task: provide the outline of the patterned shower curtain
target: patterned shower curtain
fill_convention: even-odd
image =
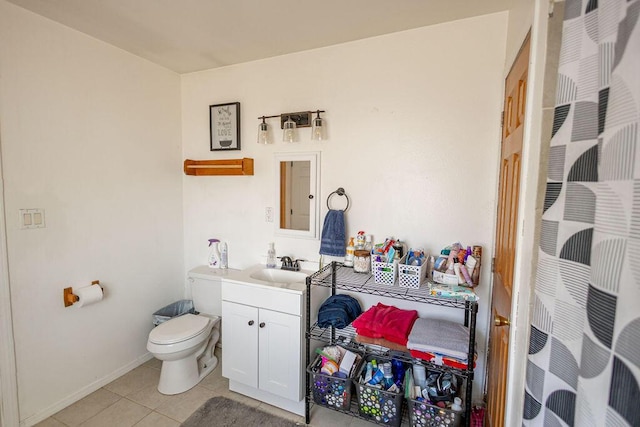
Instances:
[[[524,426],[640,426],[640,148],[638,138],[638,127],[640,112],[640,0],[566,0],[552,139],[542,222],[525,390]]]

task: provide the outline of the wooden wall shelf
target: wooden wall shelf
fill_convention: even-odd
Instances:
[[[211,160],[194,160],[186,159],[184,162],[184,173],[187,175],[200,176],[223,175],[254,175],[254,158],[243,158],[241,159]]]

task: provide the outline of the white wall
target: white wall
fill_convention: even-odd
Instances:
[[[205,177],[183,176],[184,201],[185,269],[205,263],[208,238],[216,237],[229,242],[231,267],[241,268],[264,261],[268,241],[275,241],[278,254],[318,260],[319,241],[274,237],[274,224],[265,222],[265,207],[275,207],[274,152],[321,151],[321,217],[326,216],[326,196],[338,187],[344,187],[352,202],[346,218],[349,236],[361,229],[374,235],[376,242],[391,234],[432,253],[455,241],[484,246],[484,265],[480,288],[480,308],[478,338],[480,353],[475,395],[479,398],[482,387],[490,284],[490,261],[493,249],[500,116],[508,13],[498,13],[209,71],[182,75],[183,157],[192,159],[255,158],[255,176]],[[259,116],[318,109],[326,110],[330,140],[320,143],[308,143],[309,129],[299,131],[304,142],[287,145],[281,142],[262,147],[255,143]],[[242,151],[209,152],[208,105],[235,101],[241,102]],[[277,119],[269,122],[276,128]]]
[[[180,80],[177,74],[0,0],[0,105],[9,266],[17,363],[21,420],[28,425],[58,410],[139,363],[147,353],[145,348],[153,311],[181,296],[184,282],[180,134]],[[97,278],[106,289],[106,298],[98,304],[81,309],[63,307],[62,288],[84,286]],[[19,230],[18,213],[19,208],[44,208],[46,224],[45,229]]]

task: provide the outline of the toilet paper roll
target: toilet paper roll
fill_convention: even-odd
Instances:
[[[82,307],[101,301],[103,297],[103,291],[100,285],[92,285],[87,287],[79,288],[73,292],[79,297],[79,301],[74,305],[78,307]]]

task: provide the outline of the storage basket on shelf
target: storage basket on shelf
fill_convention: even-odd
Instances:
[[[463,411],[456,411],[439,407],[435,405],[431,405],[426,401],[421,401],[407,398],[410,423],[410,427],[460,427]]]
[[[420,285],[426,279],[427,267],[427,263],[423,261],[422,265],[416,266],[412,265],[408,265],[401,263],[399,266],[399,286],[404,288],[419,289]]]
[[[400,388],[397,392],[383,390],[367,384],[363,384],[359,382],[359,378],[363,376],[368,362],[375,358],[380,365],[391,360],[369,355],[361,365],[359,373],[354,379],[357,395],[359,415],[363,418],[381,424],[398,427],[402,421],[402,404],[404,396],[404,387]]]
[[[312,379],[311,386],[313,399],[316,404],[336,409],[345,410],[350,410],[353,382],[351,377],[342,378],[321,372],[322,360],[319,354],[312,363],[307,367],[307,372],[311,374]],[[359,365],[355,367],[354,372],[358,372]]]
[[[386,262],[383,256],[371,255],[371,268],[375,283],[384,285],[393,286],[396,282],[398,275],[398,263],[390,262]],[[404,262],[404,256],[400,261],[400,263]]]

